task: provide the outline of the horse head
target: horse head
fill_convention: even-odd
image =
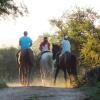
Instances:
[[[60,45],[56,44],[52,44],[52,47],[53,59],[56,59],[57,53],[58,53],[62,50],[61,49]]]

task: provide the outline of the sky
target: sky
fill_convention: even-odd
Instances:
[[[23,36],[23,32],[26,31],[28,31],[30,37],[32,38],[33,42],[37,39],[38,36],[43,34],[43,33],[47,32],[51,33],[55,31],[53,27],[50,25],[49,20],[53,18],[59,18],[66,10],[70,10],[75,8],[75,6],[83,7],[84,8],[88,8],[88,7],[92,8],[99,13],[100,13],[100,4],[99,0],[20,0],[20,1],[25,3],[29,11],[29,12],[28,16],[20,17],[19,16],[16,20],[8,19],[4,20],[0,20],[0,47],[14,46],[18,46],[18,42],[20,37]]]

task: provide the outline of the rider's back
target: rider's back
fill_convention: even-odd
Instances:
[[[62,51],[63,53],[67,52],[71,52],[71,46],[69,41],[64,39],[62,42]]]
[[[22,49],[26,49],[30,48],[30,43],[33,41],[29,38],[31,37],[26,37],[24,36],[20,38],[20,44]]]

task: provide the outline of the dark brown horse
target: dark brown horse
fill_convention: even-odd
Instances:
[[[55,65],[56,69],[54,83],[56,83],[56,79],[60,69],[64,72],[64,77],[66,82],[67,78],[67,72],[70,80],[70,82],[72,86],[73,82],[74,84],[77,78],[77,59],[75,55],[71,53],[66,52],[66,53],[63,54],[60,58],[59,60],[59,57],[61,50],[60,46],[56,44],[53,44],[52,50],[53,54],[53,59],[56,59],[56,64]]]
[[[30,55],[30,53],[33,57],[32,53],[33,54],[31,50],[29,49],[23,49],[19,51],[17,55],[17,60],[19,71],[20,81],[22,85],[28,86],[30,82],[30,74],[32,66],[33,66],[32,61]]]

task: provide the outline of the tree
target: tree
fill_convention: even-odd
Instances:
[[[83,43],[80,53],[81,53],[81,57],[84,58],[82,62],[85,66],[91,66],[95,67],[96,65],[100,65],[100,35],[99,33],[97,37],[97,35],[89,34],[88,33],[87,41]]]
[[[28,13],[28,11],[26,7],[23,3],[20,3],[18,6],[17,2],[16,4],[17,0],[16,1],[16,2],[14,0],[0,0],[0,16],[3,16],[12,15],[16,17],[19,15],[23,15],[22,16],[26,13]]]
[[[67,34],[70,38],[72,46],[72,51],[76,53],[82,57],[83,58],[83,62],[87,65],[90,66],[95,65],[99,63],[100,65],[100,42],[99,44],[100,36],[100,29],[97,29],[94,24],[95,20],[100,18],[99,14],[96,12],[92,10],[94,9],[87,8],[89,9],[78,8],[78,7],[72,11],[70,11],[70,13],[65,12],[62,17],[58,19],[54,19],[50,20],[51,23],[56,26],[59,30],[59,36],[61,32],[67,33]],[[90,61],[91,63],[88,62]]]

